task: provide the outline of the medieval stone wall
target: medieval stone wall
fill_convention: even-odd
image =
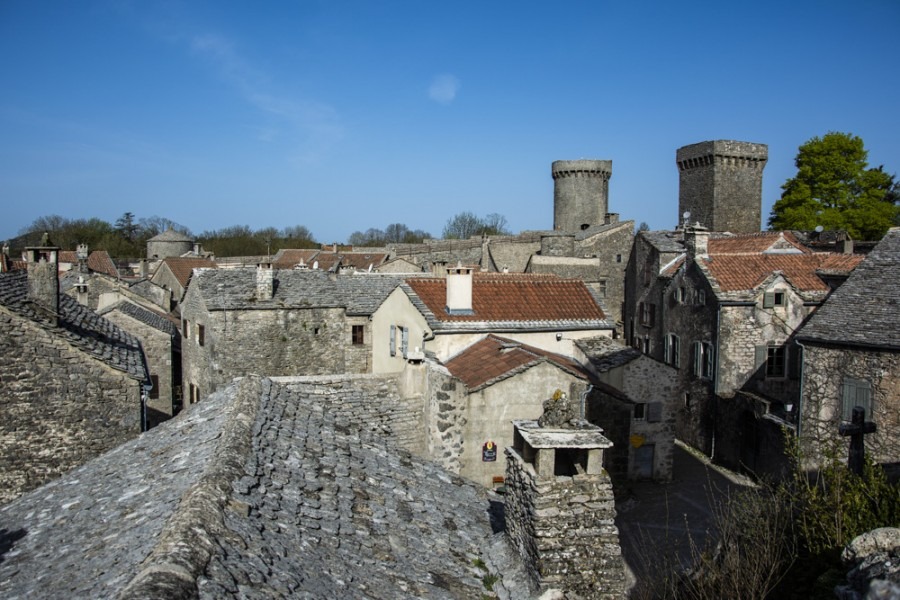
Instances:
[[[426,457],[453,473],[460,473],[460,459],[465,447],[467,392],[463,383],[454,377],[442,365],[429,361],[424,368],[427,369],[427,380],[425,384],[424,425],[426,440]]]
[[[147,402],[147,427],[153,427],[174,416],[173,407],[176,386],[180,386],[180,381],[175,380],[175,368],[174,361],[177,357],[173,352],[173,340],[170,335],[119,311],[114,310],[104,314],[105,318],[140,340],[147,362],[147,367],[154,384]]]
[[[28,321],[0,309],[0,357],[0,444],[0,503],[6,502],[138,435],[141,427],[140,383],[73,348],[58,337]]]
[[[509,447],[506,451],[507,463],[507,489],[506,512],[507,536],[517,549],[534,581],[545,589],[562,589],[576,597],[596,599],[624,599],[624,570],[615,518],[615,507],[612,486],[607,474],[585,474],[539,481],[532,466],[526,463],[515,450]]]
[[[842,416],[842,388],[845,378],[868,381],[871,386],[873,413],[865,418],[876,423],[877,432],[864,435],[866,452],[879,462],[898,462],[900,458],[900,374],[900,351],[881,351],[805,345],[803,363],[803,395],[800,405],[800,438],[805,458],[812,464],[818,464],[820,453],[832,443],[838,443],[845,447],[849,439],[839,435],[838,429]]]

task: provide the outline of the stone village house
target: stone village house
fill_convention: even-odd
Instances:
[[[838,434],[839,423],[849,422],[854,406],[864,407],[867,420],[876,423],[876,432],[864,435],[866,451],[875,461],[896,469],[900,466],[900,228],[892,228],[842,285],[820,307],[795,337],[802,350],[802,395],[799,400],[797,430],[805,458],[812,464],[817,463],[820,451],[836,441],[843,447],[847,441]]]
[[[150,383],[140,342],[136,338],[59,291],[58,266],[59,249],[46,244],[25,250],[27,270],[0,274],[0,402],[0,502],[9,500],[135,437],[145,428],[146,418],[144,390]]]
[[[756,472],[777,471],[783,467],[781,427],[792,423],[800,388],[799,353],[794,344],[795,333],[832,290],[863,259],[857,255],[810,251],[789,232],[768,232],[737,235],[710,233],[697,225],[677,233],[639,232],[635,241],[632,300],[627,308],[629,342],[646,354],[677,369],[678,383],[677,437],[726,464]]]

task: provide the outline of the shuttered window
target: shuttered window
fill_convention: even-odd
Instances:
[[[396,325],[391,324],[390,327],[390,337],[389,341],[390,349],[390,356],[396,356]]]
[[[408,345],[409,329],[406,327],[401,327],[401,348],[402,356],[405,360],[408,356]]]
[[[865,411],[865,416],[866,420],[872,420],[872,414],[874,409],[871,384],[868,381],[854,378],[844,378],[842,388],[842,419],[847,422],[851,421],[853,408],[860,405]]]

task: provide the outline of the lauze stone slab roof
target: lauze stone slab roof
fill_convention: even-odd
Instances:
[[[185,411],[182,415],[0,509],[0,596],[7,598],[165,598],[198,596],[202,598],[479,598],[484,590],[477,562],[483,558],[492,535],[486,492],[370,433],[359,431],[320,404],[315,394],[300,397],[288,387],[266,379],[246,378]]]
[[[900,228],[892,228],[866,258],[816,312],[797,337],[804,340],[877,348],[900,349]]]
[[[0,304],[15,314],[39,324],[55,335],[60,337],[78,349],[137,380],[144,381],[148,379],[143,359],[143,354],[138,340],[67,295],[61,294],[59,300],[59,325],[54,327],[47,323],[42,314],[29,300],[27,294],[27,271],[15,271],[0,275]]]

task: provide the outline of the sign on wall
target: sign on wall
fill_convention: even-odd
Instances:
[[[488,441],[483,444],[482,453],[482,458],[483,462],[492,462],[496,461],[497,457],[497,449],[496,444],[492,441]]]

